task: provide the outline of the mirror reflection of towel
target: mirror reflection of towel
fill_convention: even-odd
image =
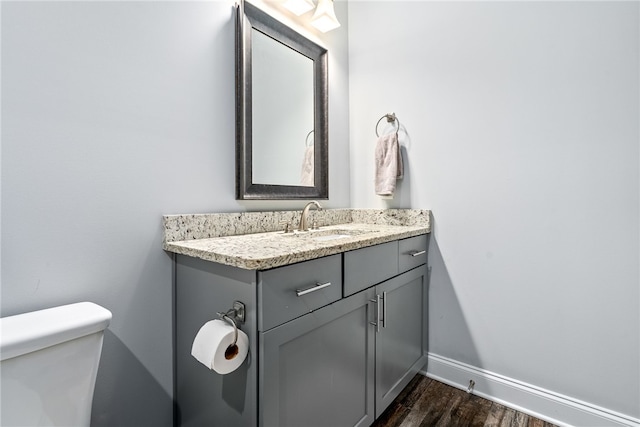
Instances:
[[[303,186],[307,186],[314,187],[314,146],[313,145],[305,147],[305,149],[301,173],[300,184]]]
[[[396,187],[396,180],[403,178],[403,168],[402,157],[396,133],[390,133],[379,137],[376,144],[375,153],[375,191],[377,195],[384,196],[392,196]]]

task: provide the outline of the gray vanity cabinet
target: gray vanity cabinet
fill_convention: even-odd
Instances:
[[[199,427],[205,425],[267,427],[337,427],[370,426],[426,362],[427,317],[426,234],[395,241],[263,271],[250,271],[180,255],[175,258],[175,377],[176,425]],[[234,299],[246,304],[246,319],[241,328],[249,337],[249,356],[239,369],[227,375],[219,375],[197,362],[190,354],[192,341],[201,325],[232,306]]]

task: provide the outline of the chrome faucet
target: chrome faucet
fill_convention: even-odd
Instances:
[[[301,215],[298,230],[301,231],[308,231],[307,216],[311,206],[315,205],[318,210],[322,210],[322,207],[319,202],[315,201],[310,201],[304,208]]]

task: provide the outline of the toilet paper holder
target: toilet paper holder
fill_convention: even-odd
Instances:
[[[223,320],[231,324],[234,328],[234,338],[233,343],[229,346],[235,346],[237,342],[238,336],[238,323],[243,324],[245,321],[245,304],[239,301],[234,301],[233,307],[225,312],[217,312],[219,319]]]

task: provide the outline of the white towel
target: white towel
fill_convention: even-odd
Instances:
[[[384,196],[392,196],[396,187],[396,180],[403,178],[403,168],[402,157],[396,133],[390,133],[379,137],[375,149],[375,191],[377,195]]]
[[[312,145],[305,148],[300,181],[301,186],[307,186],[314,187],[314,146]]]

